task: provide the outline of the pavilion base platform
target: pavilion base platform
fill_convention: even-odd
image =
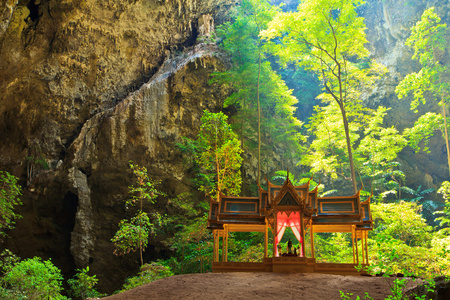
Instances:
[[[367,272],[363,271],[358,272],[355,268],[358,264],[336,263],[316,263],[315,258],[297,257],[276,257],[272,258],[264,258],[263,262],[212,262],[212,269],[213,273],[228,272],[264,272],[287,273],[316,273],[340,275],[363,276],[367,275]],[[366,264],[361,266],[367,266]]]

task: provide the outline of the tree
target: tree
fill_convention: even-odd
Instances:
[[[134,217],[130,221],[123,219],[119,224],[119,229],[111,240],[116,247],[114,254],[119,255],[123,255],[135,250],[139,249],[141,265],[143,265],[143,258],[142,254],[148,243],[149,234],[154,231],[154,224],[150,220],[147,213],[142,210],[144,201],[154,204],[157,197],[164,194],[155,188],[157,182],[154,181],[148,176],[146,168],[137,165],[130,162],[129,165],[136,179],[135,183],[128,187],[130,196],[126,201],[126,207],[134,206],[139,202],[139,209]],[[157,211],[153,214],[155,217],[157,222],[160,223],[161,217]]]
[[[448,44],[445,37],[447,28],[447,24],[440,24],[441,20],[434,11],[434,6],[424,11],[420,20],[411,29],[411,36],[407,39],[406,44],[414,49],[414,54],[412,58],[419,61],[422,66],[421,70],[407,75],[399,84],[395,90],[400,100],[412,92],[414,98],[411,104],[411,109],[417,112],[417,108],[420,103],[426,104],[426,92],[431,93],[442,108],[441,112],[444,125],[443,132],[447,150],[449,172],[450,174],[450,151],[448,138],[446,112],[446,107],[450,90],[450,84],[444,80],[445,74],[449,72],[449,68],[442,62],[446,49],[449,49]],[[425,123],[421,122],[415,125],[422,125]],[[424,137],[429,137],[429,134]]]
[[[14,206],[23,205],[19,198],[21,195],[21,188],[18,184],[18,178],[12,175],[5,171],[0,171],[0,236],[4,235],[4,231],[7,229],[12,229],[14,226],[14,219],[20,218],[20,215],[14,212]]]
[[[257,149],[257,183],[260,185],[262,153],[265,148],[273,147],[276,142],[283,142],[283,148],[287,148],[287,157],[300,149],[299,143],[306,139],[298,133],[302,124],[294,115],[295,109],[294,105],[298,102],[279,75],[272,69],[271,64],[265,54],[265,46],[259,35],[260,31],[267,28],[268,22],[280,11],[279,7],[270,5],[269,0],[243,0],[233,16],[233,22],[227,22],[218,28],[219,37],[223,38],[222,47],[232,58],[232,67],[225,72],[215,73],[213,81],[232,86],[235,92],[225,100],[224,106],[235,105],[238,109],[237,118],[240,118],[238,131],[241,138],[241,147],[252,148],[253,136],[257,137],[255,142]]]
[[[343,122],[348,159],[350,167],[350,175],[354,190],[357,191],[351,139],[347,113],[348,104],[357,99],[361,91],[367,83],[373,82],[380,74],[382,69],[377,64],[367,61],[361,64],[362,59],[367,59],[369,52],[364,46],[367,42],[365,35],[365,26],[362,17],[358,17],[356,8],[364,2],[360,0],[307,0],[301,2],[298,8],[298,12],[278,14],[269,24],[267,29],[260,34],[264,37],[273,41],[270,46],[272,52],[276,54],[284,65],[291,62],[316,73],[322,82],[325,93],[335,101],[338,106]]]
[[[199,146],[199,152],[196,158],[196,162],[200,165],[206,179],[204,183],[199,189],[209,196],[219,201],[220,193],[224,193],[232,195],[239,195],[242,181],[239,170],[242,164],[241,149],[236,135],[227,122],[228,117],[221,112],[217,113],[211,113],[205,110],[201,120],[202,124],[197,136],[197,142]]]
[[[357,150],[358,154],[365,162],[361,168],[361,173],[370,177],[371,181],[372,189],[376,188],[376,183],[380,183],[385,184],[386,176],[388,174],[393,182],[398,186],[398,197],[401,196],[399,179],[405,177],[402,172],[393,168],[399,164],[394,162],[398,154],[406,145],[406,140],[393,126],[386,128],[381,126],[388,109],[380,105],[374,113],[367,118],[367,122],[364,127],[364,136],[360,141]]]
[[[441,215],[440,217],[436,218],[436,221],[439,221],[441,227],[446,227],[444,226],[448,227],[443,230],[450,234],[450,182],[446,181],[444,181],[438,191],[438,193],[442,194],[445,200],[445,205],[443,210],[441,211],[437,211],[433,214],[437,214]]]

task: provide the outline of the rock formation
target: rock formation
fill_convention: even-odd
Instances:
[[[194,44],[199,34],[208,38],[215,21],[219,22],[234,1],[129,1],[124,3],[115,1],[42,1],[20,1],[11,18],[0,23],[7,29],[1,39],[0,58],[0,116],[0,167],[13,173],[27,183],[20,212],[24,217],[17,225],[7,246],[21,257],[41,256],[45,258],[51,257],[56,265],[66,274],[73,274],[73,270],[88,265],[102,279],[108,273],[108,280],[100,281],[101,289],[110,291],[121,285],[125,277],[137,268],[137,257],[115,258],[111,241],[120,220],[128,216],[124,208],[124,200],[132,177],[128,170],[128,160],[150,167],[149,172],[153,178],[162,180],[162,188],[170,197],[193,189],[185,173],[181,157],[175,146],[182,136],[195,136],[203,110],[217,111],[229,91],[221,87],[208,85],[209,73],[223,69],[224,60],[214,44]],[[157,241],[146,254],[158,258]],[[9,9],[14,2],[1,3],[1,11]]]

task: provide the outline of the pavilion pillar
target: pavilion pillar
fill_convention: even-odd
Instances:
[[[314,234],[312,222],[312,218],[310,221],[310,239],[311,253],[311,257],[314,258],[315,258],[314,247]]]
[[[227,262],[227,258],[228,242],[228,225],[224,225],[223,235],[222,252],[222,260],[223,262]]]
[[[362,264],[366,263],[365,262],[364,240],[364,232],[362,231],[360,231],[361,239],[361,256]]]
[[[277,213],[275,210],[274,215],[273,233],[273,257],[276,257],[280,255],[277,252],[277,246],[276,242],[277,232]]]
[[[301,235],[302,240],[301,242],[302,246],[302,250],[301,254],[303,258],[304,257],[306,256],[305,250],[306,252],[305,245],[305,232],[303,218],[303,212],[300,212],[300,219],[301,231]]]
[[[265,223],[264,240],[264,258],[267,258],[268,256],[268,224],[267,219],[265,219]]]
[[[219,231],[217,230],[213,230],[213,236],[214,240],[213,247],[213,260],[214,262],[218,262],[219,260]]]
[[[358,265],[360,264],[359,259],[358,239],[358,235],[356,230],[355,229],[355,234],[356,250],[356,260]]]
[[[366,256],[366,264],[369,264],[368,251],[368,231],[365,231],[365,240]]]
[[[352,225],[352,242],[353,258],[353,264],[357,263],[356,262],[355,257],[355,225]]]

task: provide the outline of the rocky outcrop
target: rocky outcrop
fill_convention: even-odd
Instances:
[[[10,22],[16,6],[17,6],[18,0],[2,0],[0,3],[0,11],[2,11],[2,13],[0,16],[0,40],[1,40],[8,27]]]
[[[22,257],[41,256],[45,258],[52,257],[53,262],[70,277],[75,269],[87,266],[100,278],[100,290],[112,291],[121,285],[125,277],[137,270],[138,256],[114,257],[111,240],[120,220],[131,215],[123,206],[132,178],[128,166],[129,159],[147,167],[152,178],[162,180],[160,188],[171,198],[182,192],[194,192],[183,165],[183,160],[176,147],[182,136],[194,137],[204,108],[216,112],[229,91],[224,88],[208,84],[209,74],[224,67],[224,61],[214,44],[197,44],[201,41],[209,43],[214,25],[226,18],[225,13],[236,2],[229,0],[209,1],[205,0],[117,1],[84,0],[80,1],[32,0],[19,2],[9,20],[2,18],[0,26],[5,29],[0,44],[0,169],[7,170],[20,177],[26,187],[23,198],[24,205],[19,212],[23,215],[6,246]],[[148,261],[161,256],[165,250],[160,242],[171,234],[163,232],[154,239],[146,253]],[[164,211],[165,199],[160,199],[153,208]],[[0,13],[14,1],[0,1]]]

